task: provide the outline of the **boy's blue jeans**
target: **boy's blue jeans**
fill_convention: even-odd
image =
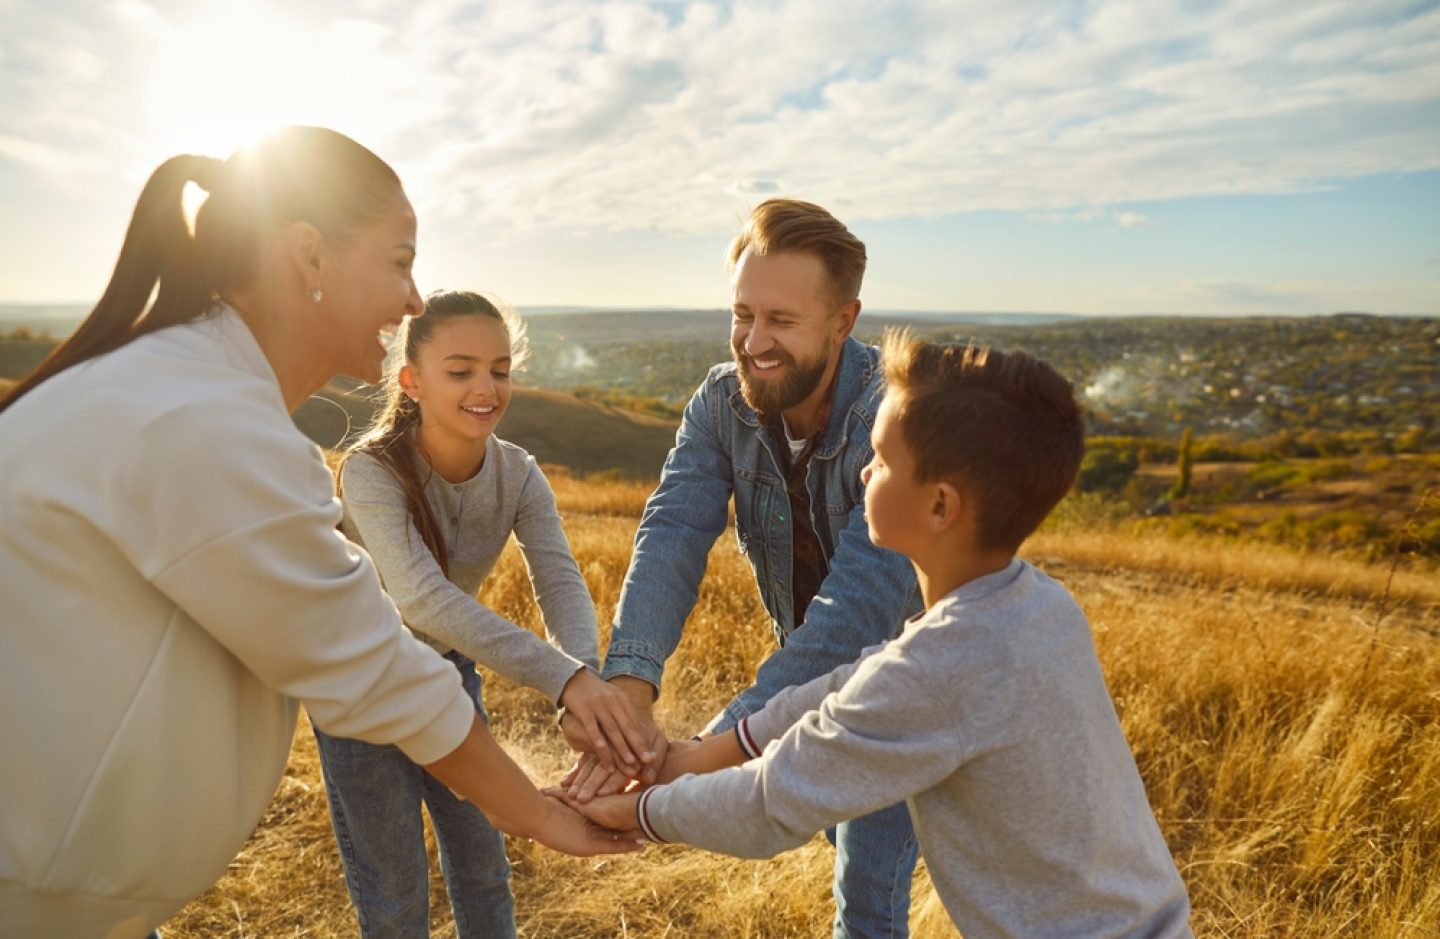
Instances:
[[[474,805],[456,798],[449,789],[395,747],[330,736],[315,730],[335,833],[349,891],[364,939],[411,939],[429,936],[429,876],[421,810],[422,801],[431,815],[458,938],[515,937],[514,905],[508,882],[509,870],[502,836]],[[445,655],[460,670],[464,686],[484,719],[480,680],[470,660],[455,652]]]
[[[907,806],[900,803],[866,816],[845,822],[825,834],[836,847],[834,894],[836,913],[833,929],[833,939],[900,939],[907,936],[912,875],[918,856],[918,848]]]

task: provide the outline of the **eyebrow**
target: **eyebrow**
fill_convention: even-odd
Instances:
[[[800,315],[796,312],[788,309],[773,309],[768,312],[773,317],[794,317]],[[732,312],[742,312],[754,314],[754,312],[746,303],[736,303],[732,305]]]
[[[455,353],[445,357],[442,361],[459,360],[470,362],[480,362],[484,361],[481,357],[465,354]],[[513,358],[509,355],[505,355],[492,360],[496,363],[508,363]]]
[[[407,250],[413,254],[417,253],[415,242],[406,242],[397,243],[393,246],[398,249]]]

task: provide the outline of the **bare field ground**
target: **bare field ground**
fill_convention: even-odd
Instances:
[[[1191,892],[1197,935],[1232,937],[1304,936],[1433,937],[1440,931],[1440,672],[1440,580],[1433,569],[1390,571],[1387,567],[1219,541],[1177,541],[1091,531],[1054,531],[1036,536],[1024,553],[1073,589],[1090,617],[1110,687],[1163,829]],[[521,934],[527,937],[809,937],[829,934],[831,849],[819,838],[803,849],[767,862],[745,862],[670,845],[603,862],[576,860],[512,839],[510,849]],[[313,739],[302,720],[285,778],[265,818],[224,879],[165,926],[166,939],[197,937],[342,936],[356,933],[329,824]],[[718,542],[683,644],[670,665],[658,713],[672,734],[691,733],[743,685],[773,642],[747,566],[728,536]],[[607,624],[618,595],[646,486],[555,478],[557,493],[577,557]],[[487,675],[487,703],[499,738],[539,781],[558,778],[569,759],[540,695]],[[526,626],[538,626],[524,569],[512,545],[481,598]],[[914,884],[913,933],[921,939],[956,936],[922,872]],[[432,934],[454,936],[439,874],[432,881]]]

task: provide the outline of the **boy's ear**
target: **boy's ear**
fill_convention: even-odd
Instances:
[[[930,516],[930,523],[933,532],[937,534],[948,531],[959,523],[962,513],[969,508],[968,501],[962,494],[961,490],[947,480],[935,484],[933,491],[934,495]]]

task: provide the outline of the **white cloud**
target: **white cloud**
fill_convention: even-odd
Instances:
[[[154,95],[152,59],[189,65],[203,103],[207,66],[233,70],[232,86],[280,75],[295,98],[275,122],[303,117],[348,129],[398,165],[427,220],[443,220],[481,240],[512,231],[650,229],[689,233],[729,230],[749,205],[776,191],[816,200],[855,220],[938,215],[985,209],[1016,210],[1050,222],[1109,218],[1124,228],[1146,223],[1141,214],[1112,207],[1211,194],[1302,191],[1347,176],[1440,167],[1440,11],[1397,1],[1191,4],[1185,0],[1118,0],[1060,7],[1042,2],[794,0],[773,4],[598,2],[406,2],[376,0],[273,12],[267,56],[221,55],[223,37],[205,34],[189,4],[120,0],[106,16],[82,15],[83,7],[0,6],[25,27],[0,40],[0,158],[38,167],[64,153],[53,176],[75,177],[77,161],[99,175],[118,151],[149,156],[141,95]],[[197,47],[176,51],[177,36]]]
[[[1130,211],[1117,211],[1114,216],[1115,221],[1123,228],[1134,228],[1146,226],[1150,224],[1150,220],[1142,214]]]

